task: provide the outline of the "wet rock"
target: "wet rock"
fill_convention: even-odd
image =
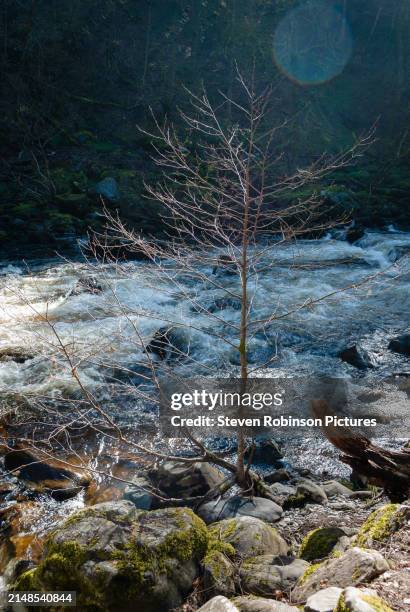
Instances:
[[[227,598],[220,595],[215,597],[208,601],[205,605],[198,609],[198,612],[239,612],[239,608]]]
[[[103,289],[95,277],[85,277],[79,279],[72,290],[70,292],[69,296],[76,296],[85,293],[98,294],[102,293]]]
[[[290,475],[288,471],[284,468],[281,468],[263,477],[266,483],[272,484],[281,482],[285,482],[289,480],[290,480]]]
[[[374,365],[370,357],[366,351],[356,345],[353,345],[339,352],[338,357],[343,361],[356,368],[360,370],[365,370],[369,368],[373,368]]]
[[[336,607],[343,590],[338,587],[329,587],[325,589],[322,589],[313,595],[309,597],[304,607],[305,612],[333,612]]]
[[[327,496],[322,487],[311,481],[306,479],[305,479],[297,483],[296,495],[300,495],[304,496],[305,500],[311,501],[320,504],[322,504],[327,501]]]
[[[291,557],[277,557],[273,555],[263,555],[246,560],[241,566],[240,573],[241,588],[248,593],[268,597],[273,597],[276,590],[287,591],[294,586],[297,581],[303,574],[309,566],[307,562],[300,559],[295,559]]]
[[[244,516],[223,520],[214,524],[209,527],[210,538],[224,544],[230,544],[234,549],[236,555],[242,559],[267,554],[271,554],[277,556],[282,555],[286,556],[289,551],[289,546],[273,527],[261,520],[251,516]]]
[[[6,585],[10,585],[14,584],[17,579],[25,572],[33,568],[34,564],[32,560],[28,559],[11,559],[5,569],[3,575],[3,579]]]
[[[192,587],[192,583],[199,576],[200,564],[208,545],[208,534],[204,523],[187,508],[172,508],[139,513],[131,502],[122,501],[103,504],[87,508],[72,516],[51,534],[46,546],[44,555],[38,567],[21,575],[15,586],[15,590],[77,590],[77,605],[80,609],[89,607],[89,603],[109,611],[114,610],[148,612],[159,610],[169,611],[180,605]]]
[[[151,471],[149,475],[151,479],[159,489],[169,496],[186,498],[204,495],[221,484],[225,479],[224,475],[216,468],[210,464],[201,462],[190,464],[182,463],[174,461],[167,461],[157,465],[155,469]]]
[[[341,610],[353,612],[392,612],[392,611],[388,604],[381,599],[373,589],[360,589],[353,587],[349,587],[344,590],[340,596],[337,608],[337,610]]]
[[[206,503],[200,506],[197,513],[207,524],[216,522],[223,519],[232,518],[239,516],[251,516],[262,520],[271,523],[279,521],[283,513],[282,508],[274,502],[267,499],[258,497],[248,498],[239,495],[226,499],[214,500]]]
[[[238,271],[236,263],[233,257],[227,254],[224,254],[219,256],[215,265],[213,269],[212,273],[218,275],[224,274],[229,275],[235,275]]]
[[[312,561],[322,559],[330,554],[340,538],[346,535],[344,531],[337,527],[322,527],[314,530],[307,534],[300,545],[299,557],[307,561]]]
[[[0,362],[14,362],[20,364],[24,364],[25,362],[34,358],[33,354],[28,352],[24,349],[16,348],[4,348],[0,350]]]
[[[395,247],[389,251],[388,256],[389,261],[393,262],[393,263],[410,254],[410,246],[408,245],[401,245]]]
[[[228,597],[234,595],[236,590],[236,570],[234,565],[224,553],[218,550],[211,550],[205,557],[203,563],[203,571],[204,569],[203,579],[205,592],[210,596],[218,594],[223,595]]]
[[[232,599],[232,601],[238,608],[242,612],[298,612],[298,608],[290,605],[283,602],[265,598],[252,596],[243,596]]]
[[[371,499],[374,495],[372,491],[366,490],[362,490],[364,491],[351,491],[350,498],[350,499],[354,500],[356,499],[360,500],[364,500]]]
[[[406,356],[410,356],[410,334],[407,334],[396,337],[389,342],[388,348],[392,351]]]
[[[152,485],[148,478],[142,476],[132,478],[133,484],[126,487],[123,498],[126,500],[131,501],[137,509],[148,510],[157,507],[157,498],[151,493]]]
[[[346,496],[350,497],[353,491],[341,483],[335,480],[331,480],[323,483],[322,487],[328,497],[342,496]]]
[[[305,573],[299,580],[293,592],[293,597],[295,602],[304,602],[312,595],[321,589],[327,586],[334,586],[342,588],[349,586],[368,582],[380,575],[389,569],[388,563],[378,551],[354,547],[345,552],[339,557],[329,559],[323,562],[309,567]]]
[[[95,185],[94,190],[95,193],[113,202],[119,201],[120,197],[120,193],[119,189],[118,184],[115,178],[111,177],[106,177]]]
[[[63,500],[74,496],[90,484],[91,480],[86,474],[62,467],[57,462],[53,463],[51,461],[41,458],[30,451],[16,449],[5,454],[4,462],[5,469],[25,482],[27,486],[39,493],[44,492],[50,494],[56,499]]]
[[[157,355],[162,360],[173,358],[182,357],[188,354],[189,344],[187,336],[185,331],[179,327],[162,327],[156,331],[151,340],[146,347],[147,352]]]
[[[275,465],[284,457],[277,443],[273,440],[262,436],[254,437],[253,443],[254,447],[253,453],[250,448],[244,457],[248,458],[252,455],[252,459],[253,463],[262,463],[270,465]]]
[[[223,297],[217,298],[214,302],[210,304],[207,310],[212,313],[228,309],[239,310],[241,309],[241,303],[239,299],[227,297]]]
[[[352,226],[347,230],[346,235],[346,241],[352,244],[360,240],[365,235],[365,231],[363,227],[359,226]]]

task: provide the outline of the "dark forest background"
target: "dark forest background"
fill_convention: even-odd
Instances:
[[[136,129],[138,124],[149,130],[152,126],[149,106],[161,121],[165,116],[179,124],[177,109],[185,106],[187,98],[183,85],[197,93],[204,86],[213,100],[220,89],[236,97],[235,61],[246,75],[254,69],[258,88],[273,85],[274,93],[269,111],[273,125],[290,118],[289,129],[282,132],[276,145],[285,152],[281,173],[311,161],[324,152],[333,152],[349,145],[377,121],[376,141],[359,164],[329,178],[319,187],[327,198],[352,211],[352,217],[365,226],[407,225],[410,184],[409,167],[410,67],[410,2],[406,0],[347,0],[331,3],[345,14],[353,33],[353,54],[343,73],[322,85],[304,86],[289,79],[275,64],[272,47],[275,28],[285,13],[303,2],[291,0],[2,0],[0,19],[1,112],[0,135],[1,168],[0,177],[0,236],[3,252],[12,253],[16,246],[30,251],[35,245],[54,249],[61,239],[85,234],[88,228],[101,225],[101,196],[129,222],[146,233],[161,232],[159,205],[143,198],[143,181],[155,181],[158,177],[151,161],[151,140]],[[225,122],[235,121],[235,111],[226,104],[222,110]],[[187,147],[195,147],[188,134],[184,135]]]

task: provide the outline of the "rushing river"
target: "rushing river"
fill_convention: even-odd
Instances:
[[[190,327],[184,339],[189,359],[175,359],[167,366],[185,376],[237,374],[239,354],[233,345],[237,342],[233,325],[238,321],[239,313],[236,301],[219,305],[223,290],[215,288],[212,266],[201,270],[202,278],[196,280],[174,268],[171,278],[153,276],[153,264],[139,261],[105,265],[57,259],[25,264],[5,263],[0,269],[0,392],[5,396],[41,397],[50,402],[78,395],[78,381],[74,380],[62,346],[66,347],[81,376],[82,384],[115,412],[112,402],[114,395],[121,408],[121,421],[132,427],[146,407],[131,391],[148,356],[143,349],[158,329],[174,323]],[[330,236],[317,240],[298,241],[273,251],[257,275],[257,290],[251,283],[252,317],[262,320],[274,311],[279,318],[251,339],[248,356],[256,375],[274,377],[328,375],[371,382],[396,375],[404,377],[410,373],[409,359],[387,349],[390,338],[408,331],[410,306],[410,279],[407,253],[410,248],[410,234],[391,229],[384,232],[370,231],[355,245]],[[373,366],[364,372],[340,360],[338,353],[352,343],[365,350]],[[239,288],[237,274],[223,274],[218,277],[218,284],[234,293]],[[75,290],[79,279],[92,279],[98,291]],[[124,389],[118,375],[120,368],[126,368],[131,385]],[[213,311],[211,317],[203,312],[202,307]],[[312,300],[316,302],[304,308],[299,307]]]

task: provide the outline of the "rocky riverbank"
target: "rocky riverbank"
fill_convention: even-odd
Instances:
[[[189,611],[217,612],[290,612],[301,608],[309,612],[406,610],[410,600],[410,505],[390,504],[375,488],[356,490],[349,482],[321,481],[312,474],[291,473],[280,467],[265,477],[275,501],[257,497],[248,498],[238,493],[232,497],[192,503],[193,494],[205,496],[225,479],[218,469],[208,465],[164,462],[147,471],[139,471],[120,499],[91,505],[54,524],[38,541],[35,556],[32,547],[20,549],[4,570],[5,589],[39,591],[68,590],[77,592],[77,610]],[[181,498],[181,507],[164,507],[164,497],[168,491]],[[10,512],[1,514],[3,535],[11,528]],[[27,502],[21,517],[28,516],[29,507]],[[184,498],[191,507],[184,507]]]

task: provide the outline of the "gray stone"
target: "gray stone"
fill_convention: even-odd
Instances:
[[[249,516],[240,516],[235,518],[223,520],[213,524],[208,528],[212,539],[215,539],[225,543],[231,544],[235,550],[236,555],[243,559],[260,555],[268,554],[277,555],[287,555],[289,551],[289,546],[273,527],[259,519]]]
[[[217,596],[209,600],[203,607],[199,608],[197,612],[240,612],[238,608],[230,600],[223,596]]]
[[[124,499],[132,502],[137,509],[145,510],[149,510],[154,507],[156,498],[150,491],[153,488],[150,482],[145,476],[139,476],[132,479],[133,484],[127,486],[124,492]]]
[[[214,550],[207,554],[204,560],[203,565],[204,570],[203,579],[204,589],[208,596],[218,595],[223,595],[227,597],[234,595],[236,590],[236,572],[235,567],[226,555],[220,551]]]
[[[322,487],[328,497],[343,496],[350,497],[353,491],[344,485],[339,482],[335,480],[331,480],[323,483]]]
[[[270,599],[252,596],[242,596],[232,599],[233,603],[237,606],[240,612],[299,612],[297,608],[282,602]]]
[[[267,483],[272,484],[276,483],[290,480],[290,475],[288,471],[284,468],[281,468],[271,473],[266,475],[264,479]]]
[[[410,356],[410,334],[404,334],[406,335],[399,336],[395,338],[390,341],[388,347],[391,351],[402,354],[406,356]]]
[[[273,495],[281,496],[285,496],[294,495],[296,492],[296,488],[292,486],[288,485],[285,485],[279,482],[278,482],[271,485],[270,484],[270,489]]]
[[[323,562],[311,573],[301,579],[296,586],[293,592],[294,602],[305,602],[308,598],[322,588],[329,586],[345,587],[365,583],[377,577],[389,569],[388,563],[380,553],[374,550],[355,547],[346,551],[342,556],[329,559]]]
[[[337,587],[328,587],[317,592],[309,597],[306,603],[304,608],[305,612],[332,612],[336,607],[340,597],[341,593],[343,592],[341,588]]]
[[[286,591],[293,587],[309,566],[307,562],[300,559],[295,559],[292,557],[276,557],[273,555],[264,555],[249,559],[243,563],[240,569],[240,575],[241,587],[246,593],[268,597],[272,597],[276,590]]]
[[[371,499],[372,498],[374,494],[372,491],[364,490],[362,491],[352,491],[350,497],[350,499],[354,500],[356,499],[360,500],[364,500]]]
[[[267,522],[271,523],[279,521],[282,516],[283,512],[282,508],[274,502],[267,499],[258,497],[248,498],[241,496],[235,496],[228,499],[221,499],[217,501],[211,501],[201,505],[197,512],[198,514],[207,524],[228,518],[233,518],[237,516],[252,516]]]
[[[305,479],[298,482],[297,485],[296,494],[302,494],[308,500],[312,501],[316,503],[321,504],[327,501],[327,496],[322,487],[311,481],[307,479]]]
[[[183,497],[183,498],[200,496],[221,485],[225,478],[223,474],[215,467],[207,463],[187,463],[172,461],[166,461],[161,463],[150,473],[150,477],[159,489],[171,497]]]
[[[95,193],[109,200],[114,202],[119,200],[120,194],[118,184],[115,178],[111,177],[107,177],[102,180],[96,184],[94,189]]]
[[[360,589],[353,587],[348,587],[343,592],[342,597],[344,608],[352,612],[379,612],[382,610],[386,611],[390,609],[387,603],[378,597],[377,593],[371,589]]]

